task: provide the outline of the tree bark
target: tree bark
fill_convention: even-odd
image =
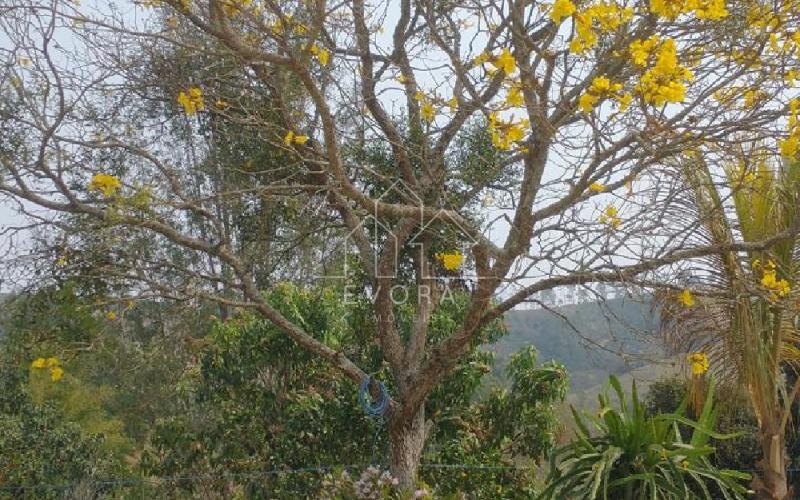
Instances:
[[[390,449],[390,472],[399,482],[401,489],[412,492],[416,487],[418,470],[426,438],[424,404],[414,416],[406,420],[390,421],[389,429]]]
[[[753,479],[752,486],[756,493],[756,498],[763,500],[788,500],[793,498],[793,493],[789,490],[786,471],[787,465],[787,457],[785,449],[785,434],[777,418],[761,422],[759,434],[763,454],[761,460],[757,462],[758,472]]]

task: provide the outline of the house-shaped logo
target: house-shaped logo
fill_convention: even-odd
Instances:
[[[357,225],[348,232],[341,243],[335,248],[334,252],[342,252],[344,257],[341,275],[326,275],[325,278],[339,278],[343,279],[353,272],[351,268],[352,264],[348,256],[359,252],[356,238],[366,239],[370,247],[370,264],[374,275],[378,278],[392,278],[397,275],[399,262],[400,248],[402,244],[394,234],[390,226],[378,213],[377,202],[372,213],[362,218]],[[395,196],[401,200],[404,205],[417,207],[419,224],[421,225],[423,220],[424,206],[422,200],[404,181],[397,179],[374,200],[380,203]],[[392,262],[389,269],[381,269],[379,263],[386,254],[390,256]]]

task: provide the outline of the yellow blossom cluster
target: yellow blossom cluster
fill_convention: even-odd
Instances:
[[[497,113],[494,112],[489,115],[489,128],[491,135],[493,145],[500,150],[509,150],[514,143],[520,142],[524,139],[527,130],[530,126],[530,122],[526,119],[516,122],[512,120],[506,122],[497,117]]]
[[[789,106],[788,131],[789,133],[788,137],[780,142],[780,149],[782,156],[789,158],[795,157],[800,150],[800,98],[795,98],[790,101]]]
[[[556,0],[553,5],[551,11],[550,16],[553,21],[557,25],[561,23],[564,18],[572,16],[576,12],[576,8],[571,0]]]
[[[460,252],[456,251],[454,252],[440,253],[436,253],[435,256],[442,264],[445,269],[449,271],[454,271],[459,269],[462,265],[464,260],[464,255]]]
[[[613,229],[617,229],[621,224],[621,219],[618,215],[618,210],[613,204],[609,204],[604,210],[601,214],[599,218],[599,222],[608,226]]]
[[[579,99],[579,106],[582,111],[589,114],[600,102],[603,99],[610,97],[614,98],[617,102],[621,111],[625,111],[632,100],[632,96],[628,93],[623,92],[623,85],[619,83],[614,83],[604,76],[598,76],[593,79],[592,83],[585,93]]]
[[[551,13],[551,17],[554,21],[557,17],[560,23],[561,18],[571,15],[574,21],[575,34],[569,45],[570,51],[576,54],[583,54],[597,45],[600,34],[605,34],[617,31],[621,25],[630,21],[633,17],[633,9],[628,7],[621,7],[613,3],[599,2],[589,6],[580,11],[575,10],[571,2],[556,2]],[[566,13],[572,10],[571,14]]]
[[[434,120],[436,113],[436,109],[431,99],[421,90],[417,90],[414,96],[415,100],[420,103],[420,117],[425,121],[429,123]],[[452,98],[448,103],[452,110],[457,106],[457,98],[454,104]]]
[[[787,280],[777,278],[777,272],[775,263],[770,260],[763,267],[761,282],[761,285],[770,292],[770,299],[774,301],[789,294],[791,288]],[[756,268],[762,267],[757,259],[753,265]]]
[[[704,353],[699,352],[690,354],[687,358],[691,365],[692,375],[701,375],[708,371],[710,367],[710,362],[708,356]]]
[[[601,183],[597,182],[590,183],[589,190],[596,193],[601,193],[605,191],[606,187]]]
[[[109,197],[115,194],[122,186],[120,179],[115,176],[102,173],[94,175],[90,181],[88,187],[89,191],[102,193],[102,196]]]
[[[515,80],[509,87],[506,97],[506,104],[511,107],[521,107],[524,103],[524,97],[522,93],[522,89],[521,82]]]
[[[506,76],[510,76],[516,69],[516,60],[511,52],[508,48],[503,48],[497,56],[493,56],[488,52],[484,50],[479,55],[472,59],[470,65],[473,67],[478,67],[490,62],[493,66],[486,70],[491,75],[495,73],[498,69],[503,71]]]
[[[330,52],[326,49],[315,44],[309,48],[310,53],[315,56],[318,60],[320,64],[324,66],[328,64],[330,59]]]
[[[285,35],[290,32],[299,35],[305,35],[308,31],[308,27],[303,23],[294,19],[293,14],[285,14],[282,18],[278,18],[267,25],[274,35],[279,36]],[[252,10],[259,11],[258,6]]]
[[[205,109],[204,101],[202,91],[199,87],[190,87],[187,92],[181,91],[177,98],[178,103],[183,107],[187,115],[192,116],[198,111],[201,111]]]
[[[60,363],[58,359],[54,357],[50,357],[46,359],[41,357],[34,360],[31,364],[31,368],[36,369],[42,369],[49,368],[51,381],[58,381],[63,377],[64,371],[60,366]]]
[[[420,116],[427,122],[432,122],[435,117],[435,109],[433,105],[430,101],[424,101],[420,108]]]
[[[500,69],[507,75],[511,75],[515,71],[516,67],[516,61],[514,57],[508,48],[503,48],[501,52],[494,60],[494,64]]]
[[[662,17],[673,20],[682,14],[694,13],[698,19],[718,20],[728,16],[725,0],[651,0],[650,7],[651,12]]]
[[[638,40],[631,43],[629,50],[632,62],[636,65],[646,68],[635,88],[647,103],[660,107],[666,103],[677,103],[684,101],[686,89],[686,83],[692,81],[694,77],[693,73],[686,67],[679,64],[676,42],[670,38],[662,39],[655,35],[647,40]]]
[[[284,137],[284,143],[286,146],[290,146],[293,144],[302,145],[306,143],[309,137],[305,135],[296,134],[290,130]]]

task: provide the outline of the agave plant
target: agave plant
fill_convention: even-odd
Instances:
[[[716,468],[710,460],[714,450],[707,444],[710,437],[721,439],[732,437],[718,434],[712,430],[717,414],[713,401],[714,384],[710,384],[699,418],[692,420],[685,416],[686,402],[673,414],[647,415],[645,406],[638,398],[635,381],[632,386],[631,399],[628,403],[617,378],[611,376],[610,384],[618,399],[618,407],[613,407],[607,394],[599,395],[600,409],[597,415],[582,417],[573,409],[577,435],[573,441],[555,451],[551,457],[550,472],[541,499],[604,499],[623,500],[656,499],[661,500],[698,498],[713,499],[723,498],[734,499],[745,498],[747,490],[741,482],[750,478],[746,473]],[[689,442],[682,441],[679,423],[693,429]]]
[[[692,290],[683,291],[693,299],[689,301],[666,300],[662,309],[662,318],[667,335],[674,345],[709,354],[712,372],[734,380],[746,392],[759,425],[759,438],[763,454],[753,486],[759,498],[778,499],[792,498],[787,483],[788,458],[785,451],[785,437],[793,403],[800,393],[800,377],[791,387],[787,387],[787,373],[800,367],[798,308],[800,274],[800,161],[787,161],[769,164],[769,154],[755,147],[739,150],[737,163],[725,167],[724,175],[715,177],[709,165],[698,155],[690,158],[679,166],[680,175],[688,187],[681,223],[697,224],[699,238],[720,248],[720,253],[705,261],[706,269],[692,273]]]

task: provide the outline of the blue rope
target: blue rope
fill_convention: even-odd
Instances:
[[[373,399],[369,389],[372,376],[366,376],[361,382],[358,395],[359,402],[367,415],[373,418],[379,418],[384,416],[388,410],[390,398],[383,382],[377,380],[379,393],[377,398]]]

